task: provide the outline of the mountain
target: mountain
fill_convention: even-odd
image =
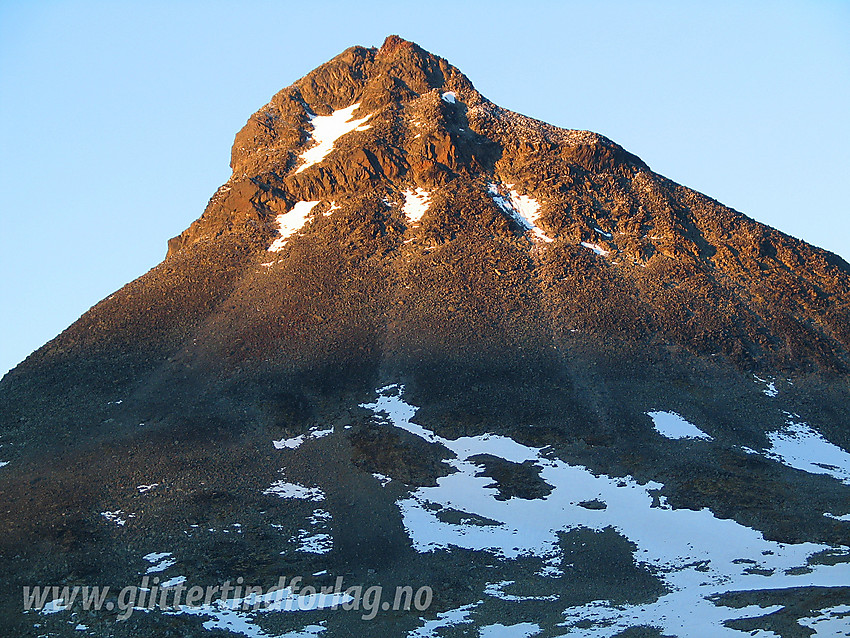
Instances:
[[[273,96],[235,136],[230,179],[215,192],[200,218],[169,244],[164,262],[102,301],[0,380],[0,568],[4,583],[0,623],[11,635],[175,636],[644,636],[843,635],[850,622],[850,266],[838,256],[781,233],[653,172],[641,159],[600,134],[554,127],[490,103],[452,64],[395,35],[378,48],[352,47]],[[420,609],[361,609],[245,610],[247,586],[273,587],[282,575],[310,587],[409,586],[422,597]],[[202,608],[150,609],[120,589],[141,584],[149,597],[185,586],[219,587],[226,581],[241,588]],[[23,587],[111,586],[100,611],[60,602],[59,590],[22,614]],[[285,590],[289,603],[310,607],[309,590]],[[358,600],[354,589],[335,602]]]

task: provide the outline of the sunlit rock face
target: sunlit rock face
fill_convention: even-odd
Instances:
[[[393,35],[379,48],[352,47],[272,97],[235,136],[230,179],[216,191],[200,218],[170,243],[163,263],[102,301],[0,381],[0,570],[7,590],[0,599],[0,623],[11,635],[486,636],[835,636],[846,630],[850,608],[850,267],[840,257],[796,240],[652,172],[639,158],[595,132],[561,129],[495,106],[451,63]],[[166,608],[117,595],[126,585],[174,593],[182,587],[219,587],[242,587],[200,605]],[[99,611],[51,590],[38,609],[23,612],[23,586],[112,586]],[[385,609],[361,592],[381,585],[390,604],[396,586],[433,594],[422,608]]]

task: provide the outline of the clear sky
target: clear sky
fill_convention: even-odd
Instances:
[[[850,175],[850,3],[845,0],[784,2],[607,1],[585,2],[416,1],[288,2],[0,0],[0,375],[65,328],[92,305],[163,259],[167,241],[197,219],[214,190],[229,177],[229,152],[234,134],[274,93],[352,44],[379,46],[387,34],[396,33],[448,59],[466,73],[481,92],[499,105],[564,127],[590,129],[610,137],[644,159],[656,171],[707,194],[755,218],[850,259]]]

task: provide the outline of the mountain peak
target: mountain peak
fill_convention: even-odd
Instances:
[[[549,339],[574,330],[650,339],[660,336],[697,353],[730,357],[741,365],[757,367],[765,363],[844,370],[850,361],[850,267],[839,258],[787,236],[651,171],[640,159],[600,134],[556,127],[497,106],[482,96],[456,67],[397,36],[388,37],[381,49],[352,47],[276,94],[237,134],[232,153],[233,176],[213,197],[201,218],[169,244],[168,263],[191,246],[228,237],[266,264],[263,254],[272,244],[281,249],[269,271],[287,270],[311,241],[341,250],[341,259],[375,258],[394,271],[411,259],[433,259],[433,250],[488,255],[489,263],[471,286],[504,300],[465,302],[469,310],[483,302],[494,326],[504,325],[507,306],[501,262],[519,259],[532,304],[526,308],[535,318],[528,330]],[[405,212],[409,206],[418,211],[414,221]]]
[[[165,261],[102,301],[0,381],[0,511],[6,512],[0,540],[0,578],[18,593],[37,583],[132,584],[144,573],[166,593],[180,583],[216,587],[225,581],[267,586],[299,573],[315,592],[345,575],[353,584],[410,585],[427,576],[435,589],[431,611],[405,618],[401,609],[363,624],[361,613],[276,614],[238,597],[200,608],[147,609],[122,626],[114,615],[59,604],[55,588],[45,615],[22,614],[17,596],[0,613],[7,634],[25,635],[37,619],[43,633],[78,636],[81,620],[102,633],[195,636],[236,627],[252,635],[422,635],[456,631],[477,634],[716,635],[791,627],[802,614],[847,601],[848,493],[850,482],[850,266],[836,256],[776,231],[654,172],[643,161],[600,134],[555,127],[492,104],[451,63],[393,35],[380,48],[351,47],[273,96],[235,136],[231,178],[216,191],[200,218],[170,244]],[[534,620],[504,628],[495,619]]]
[[[392,35],[387,36],[384,42],[380,48],[380,53],[387,55],[391,55],[401,50],[424,51],[416,43],[404,39],[397,35],[392,34]]]

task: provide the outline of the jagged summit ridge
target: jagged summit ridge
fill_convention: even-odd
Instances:
[[[364,183],[396,184],[401,181],[415,188],[444,183],[463,173],[468,176],[491,176],[499,150],[490,138],[508,135],[524,150],[549,148],[553,139],[590,159],[603,147],[602,155],[621,153],[631,161],[641,162],[601,136],[585,131],[565,131],[502,109],[483,98],[462,73],[443,59],[426,52],[414,44],[391,35],[380,49],[353,47],[277,94],[264,108],[257,112],[237,135],[232,154],[233,175],[212,200],[215,205],[236,185],[247,180],[262,180],[290,193],[293,201],[310,201],[321,195],[331,196],[337,191],[362,190]],[[320,138],[326,122],[336,122],[335,136],[324,143],[317,142],[313,122],[320,123]],[[197,227],[171,243],[172,250],[204,232]],[[368,133],[358,136],[350,133],[368,129]],[[303,160],[314,156],[324,161]],[[488,127],[495,135],[487,136]]]

